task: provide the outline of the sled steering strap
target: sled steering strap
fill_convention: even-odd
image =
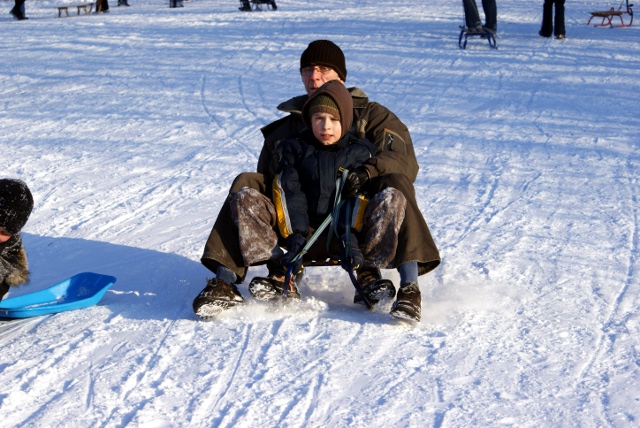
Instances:
[[[334,200],[334,208],[316,230],[299,253],[291,260],[291,266],[296,261],[302,257],[317,240],[322,233],[330,223],[333,223],[329,234],[329,238],[327,242],[327,249],[328,249],[331,237],[334,233],[337,237],[337,221],[340,209],[344,201],[342,201],[341,195],[348,173],[348,169],[340,168],[341,173],[336,180],[336,192]],[[335,217],[336,221],[332,221]]]

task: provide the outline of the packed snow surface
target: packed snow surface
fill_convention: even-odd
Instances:
[[[0,325],[0,418],[4,427],[534,427],[628,427],[640,425],[640,256],[639,252],[640,144],[640,23],[623,29],[588,27],[589,12],[619,6],[617,1],[576,0],[567,3],[567,40],[539,38],[542,1],[499,0],[498,50],[479,38],[471,39],[465,51],[457,47],[463,9],[459,1],[359,0],[277,0],[278,11],[240,13],[237,1],[192,0],[173,10],[163,1],[131,0],[128,9],[111,0],[110,14],[58,18],[55,6],[76,0],[28,0],[26,6],[28,21],[13,21],[8,13],[14,2],[2,1],[0,64],[0,128],[1,176],[25,179],[34,193],[35,209],[23,233],[32,272],[31,284],[11,291],[9,297],[39,290],[82,271],[115,275],[118,281],[95,307]],[[209,322],[197,320],[190,304],[212,274],[198,262],[207,237],[235,174],[254,169],[262,143],[260,128],[283,115],[275,109],[280,102],[304,92],[298,73],[300,52],[314,39],[331,39],[342,47],[347,57],[348,86],[358,86],[397,114],[410,128],[421,169],[415,184],[419,204],[444,258],[440,267],[420,279],[424,320],[416,326],[394,320],[383,310],[371,312],[352,302],[354,290],[341,268],[309,268],[301,287],[302,303],[289,307],[269,307],[249,298],[245,283],[239,286],[248,304]],[[249,269],[249,278],[267,272],[262,267]],[[383,274],[398,283],[395,270]]]

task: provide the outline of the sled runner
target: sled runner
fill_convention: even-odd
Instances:
[[[58,17],[62,17],[63,11],[69,18],[69,8],[77,8],[77,16],[81,16],[81,9],[85,15],[90,15],[93,9],[94,3],[87,3],[85,4],[76,4],[72,5],[56,6],[58,13]]]
[[[264,11],[263,6],[267,10],[277,10],[277,6],[274,0],[240,0],[241,7],[239,9],[242,11]]]
[[[461,31],[459,37],[458,44],[461,49],[465,49],[467,45],[468,37],[479,37],[487,39],[488,43],[491,48],[497,49],[497,44],[495,39],[495,35],[492,31],[485,29],[479,31],[471,30],[464,26],[460,26]]]
[[[594,24],[594,27],[601,27],[606,26],[612,28],[616,28],[631,27],[633,20],[633,9],[632,11],[633,4],[629,4],[629,0],[623,0],[616,11],[613,6],[609,11],[604,11],[590,12],[591,16],[586,25],[590,25],[591,20],[595,17],[602,18],[601,24]],[[613,20],[617,16],[620,20],[620,25],[613,25]],[[623,15],[629,15],[630,18],[628,24],[624,23]],[[626,4],[626,8],[623,10],[623,4]]]
[[[0,317],[11,318],[26,318],[88,307],[98,303],[108,288],[115,283],[116,277],[86,272],[80,273],[46,289],[16,297],[6,299],[0,302]]]

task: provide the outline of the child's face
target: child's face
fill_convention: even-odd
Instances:
[[[10,233],[3,228],[0,227],[0,243],[3,243],[9,240],[12,236]]]
[[[319,141],[324,145],[331,145],[336,143],[340,139],[342,132],[341,124],[339,119],[328,113],[321,113],[314,113],[311,118],[312,130],[315,137]]]

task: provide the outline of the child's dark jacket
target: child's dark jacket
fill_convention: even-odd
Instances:
[[[305,130],[295,138],[286,140],[281,145],[280,161],[276,178],[274,182],[274,190],[279,196],[274,201],[279,218],[283,217],[287,224],[286,231],[281,230],[281,234],[286,235],[296,233],[307,236],[309,226],[317,227],[326,217],[332,211],[336,193],[336,181],[342,169],[354,169],[376,154],[376,147],[366,139],[359,139],[349,133],[334,145],[324,146],[319,143],[310,130]]]

